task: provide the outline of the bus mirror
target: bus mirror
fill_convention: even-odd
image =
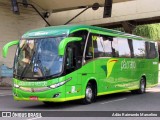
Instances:
[[[80,37],[68,37],[66,38],[65,38],[60,42],[58,50],[58,54],[63,56],[65,51],[66,45],[71,42],[77,41],[81,41],[83,39]]]
[[[10,42],[5,45],[4,45],[3,49],[3,53],[2,53],[4,58],[6,58],[6,57],[8,53],[8,48],[14,45],[17,45],[19,42],[19,40],[15,40],[11,42]]]

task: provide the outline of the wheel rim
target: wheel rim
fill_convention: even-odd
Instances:
[[[89,87],[87,87],[86,92],[86,100],[90,102],[91,102],[93,94],[93,92],[91,88]]]
[[[145,83],[143,79],[141,82],[141,91],[144,92],[145,90]]]

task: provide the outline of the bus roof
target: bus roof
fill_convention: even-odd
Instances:
[[[135,35],[129,34],[115,30],[103,28],[94,26],[84,25],[61,25],[59,26],[54,26],[41,28],[29,31],[22,36],[22,38],[32,38],[47,37],[63,35],[69,35],[67,34],[72,33],[79,30],[89,30],[93,32],[93,33],[97,33],[109,35],[113,36],[129,38],[141,40],[145,38],[140,37]]]

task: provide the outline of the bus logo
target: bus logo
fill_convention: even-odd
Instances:
[[[121,70],[130,69],[135,69],[136,67],[136,62],[132,60],[131,61],[127,61],[124,59],[121,63]]]
[[[116,62],[118,62],[118,59],[110,59],[107,63],[107,78],[111,75],[113,68]]]

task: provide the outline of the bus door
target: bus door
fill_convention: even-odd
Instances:
[[[69,94],[66,94],[66,97],[71,97],[72,95],[77,96],[81,95],[82,93],[81,94],[82,88],[82,77],[80,73],[79,75],[79,72],[82,66],[82,60],[83,56],[84,44],[83,46],[84,41],[74,41],[76,42],[72,42],[67,45],[66,52],[66,58],[65,62],[66,61],[65,65],[66,79],[70,79],[71,77],[71,81],[66,84],[67,85],[66,88],[66,92]]]

